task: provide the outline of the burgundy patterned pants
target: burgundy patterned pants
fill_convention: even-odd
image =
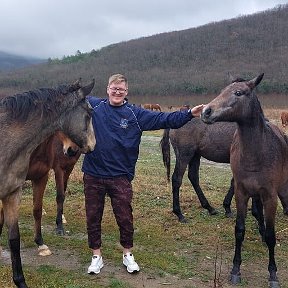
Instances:
[[[101,248],[101,223],[104,209],[106,193],[111,199],[111,203],[117,224],[118,224],[120,233],[120,243],[123,247],[128,249],[133,247],[133,234],[134,230],[133,226],[132,201],[132,196],[133,194],[131,182],[126,177],[102,178],[98,178],[85,174],[83,175],[84,185],[85,203],[88,239],[88,243],[90,248],[95,250]]]

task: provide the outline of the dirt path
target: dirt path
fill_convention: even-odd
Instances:
[[[96,282],[104,287],[109,287],[110,279],[113,278],[121,280],[121,282],[128,283],[131,288],[150,288],[171,287],[184,288],[193,287],[202,288],[213,287],[211,283],[207,283],[205,284],[198,279],[194,277],[190,279],[180,279],[179,277],[171,275],[158,276],[147,272],[145,268],[136,274],[128,274],[124,266],[119,263],[119,267],[110,262],[111,261],[104,260],[104,266],[99,275],[87,275],[87,277],[95,278],[95,282]],[[64,268],[72,271],[81,269],[85,274],[87,267],[81,264],[77,256],[67,249],[63,251],[52,249],[54,250],[52,255],[46,257],[38,256],[35,248],[23,248],[21,251],[21,256],[23,265],[26,265],[38,267],[41,265],[48,265]],[[9,265],[11,264],[9,251],[3,248],[0,259],[0,264]]]

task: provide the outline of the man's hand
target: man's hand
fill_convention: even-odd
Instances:
[[[202,111],[205,106],[204,104],[199,104],[201,105],[198,105],[194,107],[191,109],[191,114],[192,112],[193,117],[198,117],[200,116]]]

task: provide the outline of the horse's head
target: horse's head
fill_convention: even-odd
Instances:
[[[223,89],[219,95],[204,107],[201,115],[201,119],[206,123],[210,124],[219,121],[223,121],[234,122],[241,121],[247,117],[252,117],[253,109],[255,109],[255,105],[257,105],[258,109],[261,109],[259,102],[257,98],[253,92],[254,88],[260,83],[264,75],[265,74],[260,74],[260,75],[251,80],[246,81],[238,78],[232,83]]]
[[[87,100],[86,97],[92,90],[94,86],[94,79],[91,83],[86,86],[82,86],[77,83],[78,85],[72,84],[69,94],[73,93],[73,107],[70,108],[64,116],[62,125],[61,130],[80,148],[82,153],[85,153],[93,151],[96,144],[95,136],[92,124],[92,113],[93,109]],[[67,95],[68,98],[71,95]]]
[[[61,131],[57,131],[55,134],[57,138],[61,141],[63,148],[63,154],[67,156],[72,157],[76,156],[76,154],[80,151],[81,151],[78,145],[77,145],[67,136]]]

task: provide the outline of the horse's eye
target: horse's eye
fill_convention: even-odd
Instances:
[[[239,90],[237,90],[237,92],[236,90],[234,94],[237,96],[239,96],[243,95],[243,92]]]

